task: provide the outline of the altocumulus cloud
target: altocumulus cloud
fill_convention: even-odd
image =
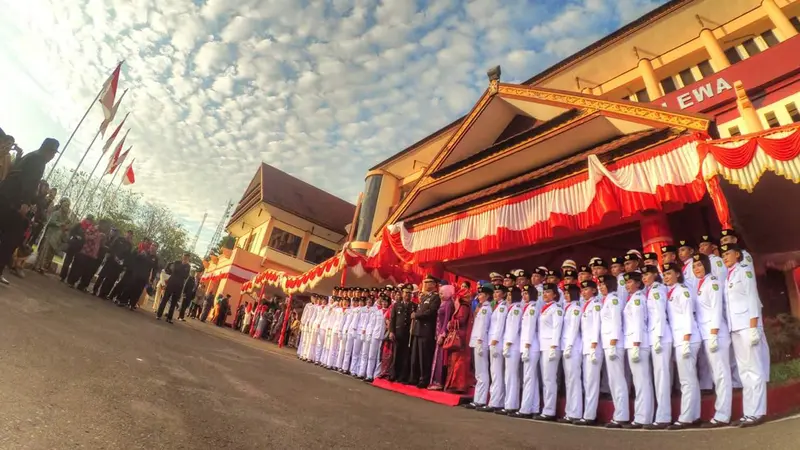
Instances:
[[[486,85],[485,70],[496,63],[504,66],[504,80],[521,81],[660,4],[660,0],[503,0],[384,0],[341,0],[310,2],[291,0],[0,0],[4,13],[0,19],[0,53],[6,53],[4,72],[22,75],[10,79],[21,84],[1,92],[3,103],[15,94],[28,100],[37,113],[26,115],[25,132],[34,146],[43,137],[36,124],[59,124],[48,129],[63,141],[117,60],[126,60],[121,86],[130,89],[122,109],[133,112],[129,140],[137,157],[137,189],[150,199],[169,205],[192,232],[206,210],[215,221],[228,198],[237,200],[261,160],[352,202],[362,188],[365,169],[466,113]],[[93,124],[81,132],[66,157],[73,166],[92,135]]]

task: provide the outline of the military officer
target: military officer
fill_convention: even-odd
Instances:
[[[523,366],[522,399],[519,411],[512,416],[520,418],[531,418],[540,412],[538,369],[538,363],[540,355],[538,332],[538,320],[539,308],[537,308],[537,300],[538,290],[533,286],[527,285],[522,287],[522,297],[523,303],[520,337],[520,345],[521,359]]]
[[[562,423],[571,423],[579,421],[583,416],[582,357],[582,342],[580,325],[581,321],[581,304],[580,287],[576,284],[566,284],[565,289],[565,304],[560,346],[563,358],[564,379],[566,388],[566,398],[565,417],[558,419]]]
[[[489,329],[489,343],[490,365],[491,384],[490,389],[490,398],[488,406],[481,409],[481,411],[495,411],[504,407],[505,399],[504,366],[504,359],[502,356],[502,346],[500,343],[503,338],[506,317],[509,309],[506,301],[507,287],[501,286],[493,291],[493,299],[496,305],[491,316],[491,323]]]
[[[540,304],[543,297],[543,284],[548,273],[548,269],[543,266],[538,266],[533,272],[531,278],[531,285],[534,286],[537,291],[536,299],[531,300],[537,302],[537,309]]]
[[[492,321],[492,310],[490,299],[494,291],[494,287],[490,285],[484,285],[479,288],[478,297],[479,305],[474,320],[469,342],[469,346],[473,348],[476,383],[474,392],[473,401],[466,407],[472,409],[487,408],[490,378],[489,367],[489,352],[488,348],[489,340],[489,328]]]
[[[520,375],[519,366],[521,354],[520,349],[520,335],[523,305],[520,287],[514,286],[509,289],[508,296],[508,309],[503,334],[503,346],[502,355],[504,359],[504,387],[505,395],[504,408],[497,412],[501,414],[514,414],[518,412],[520,407]]]
[[[441,300],[438,292],[439,280],[429,274],[423,281],[423,292],[420,297],[420,303],[416,312],[412,313],[412,343],[410,384],[416,384],[418,388],[427,388],[430,382],[431,370],[436,343],[435,336],[437,315]]]
[[[643,290],[642,275],[640,271],[627,272],[624,276],[629,297],[623,310],[623,323],[625,331],[625,346],[632,375],[635,393],[634,410],[634,421],[630,423],[630,428],[640,428],[653,422],[653,391],[652,374],[650,360],[650,341],[648,331],[648,324],[646,300]]]
[[[402,288],[402,293],[401,300],[395,303],[393,307],[389,322],[390,340],[394,343],[393,352],[393,362],[390,375],[390,381],[395,381],[399,380],[403,382],[407,381],[410,367],[409,362],[410,351],[409,342],[410,336],[411,314],[416,311],[416,306],[411,300],[413,289],[412,284],[405,284]]]
[[[657,266],[648,264],[644,266],[642,277],[645,287],[644,295],[646,299],[648,332],[652,350],[651,356],[653,368],[655,395],[657,406],[654,423],[644,427],[648,429],[665,429],[672,423],[671,404],[671,383],[670,368],[673,344],[673,339],[667,316],[667,290],[663,283]]]
[[[601,333],[601,303],[598,299],[599,291],[595,280],[583,280],[581,284],[581,294],[584,304],[581,311],[580,324],[582,343],[581,353],[583,377],[583,385],[585,404],[582,418],[572,422],[577,425],[591,425],[595,424],[599,397],[603,357]]]
[[[757,289],[753,267],[745,263],[742,249],[736,244],[724,244],[720,248],[724,262],[728,269],[725,291],[727,302],[728,318],[734,352],[740,377],[743,385],[743,410],[744,416],[739,422],[739,427],[750,427],[762,422],[767,409],[766,384],[768,380],[769,352],[763,330],[762,313],[762,306]]]
[[[556,411],[558,384],[557,374],[561,355],[560,343],[563,324],[563,310],[558,304],[559,291],[557,284],[548,282],[543,285],[544,292],[543,296],[544,304],[540,312],[538,328],[539,328],[540,362],[542,378],[542,392],[543,402],[542,413],[535,418],[539,420],[551,421],[556,419]]]
[[[490,275],[490,280],[491,284],[495,287],[500,286],[503,284],[503,276],[499,273],[495,272],[491,272]]]
[[[608,380],[614,406],[613,419],[607,424],[605,428],[620,428],[628,424],[629,418],[628,384],[625,376],[624,351],[625,336],[623,327],[622,310],[623,306],[618,296],[617,276],[611,274],[599,276],[598,287],[603,298],[601,312],[601,328],[602,344],[608,375]],[[622,258],[618,258],[616,263],[612,260],[612,265],[617,264],[621,267]]]

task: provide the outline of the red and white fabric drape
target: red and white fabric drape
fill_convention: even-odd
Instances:
[[[665,145],[616,162],[606,167],[593,154],[588,157],[586,171],[570,178],[524,194],[497,202],[409,230],[401,223],[390,225],[384,235],[384,239],[403,262],[420,264],[474,256],[505,248],[530,245],[554,237],[556,232],[576,232],[598,226],[611,214],[623,219],[632,217],[645,211],[660,211],[666,208],[699,201],[705,193],[705,187],[701,174],[696,144],[704,137],[698,134],[679,139]]]
[[[201,282],[218,282],[221,280],[226,279],[240,283],[245,283],[256,275],[256,272],[250,270],[235,264],[229,265],[204,274],[201,278]]]

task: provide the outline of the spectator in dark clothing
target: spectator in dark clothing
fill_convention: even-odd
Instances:
[[[93,289],[94,294],[102,298],[107,299],[119,277],[122,272],[124,263],[132,251],[133,245],[133,232],[129,231],[123,236],[115,236],[111,238],[107,246],[105,261]]]
[[[64,256],[60,273],[60,280],[65,283],[75,260],[75,256],[80,252],[83,247],[85,240],[85,230],[94,224],[94,219],[92,215],[89,215],[80,222],[76,224],[69,230],[69,234],[66,251]],[[75,281],[78,278],[74,276]]]
[[[28,204],[22,204],[18,211],[9,213],[11,214],[2,218],[6,227],[2,235],[0,235],[0,283],[8,285],[11,283],[3,276],[4,269],[11,264],[14,252],[24,241],[25,232],[29,225],[28,214]]]
[[[134,310],[145,287],[154,277],[158,267],[158,258],[152,250],[154,245],[148,242],[143,241],[139,246],[138,250],[135,256],[131,258],[130,264],[128,268],[131,272],[130,278],[125,287],[124,298],[119,305],[127,304],[130,309]]]
[[[196,295],[197,286],[195,282],[195,277],[196,275],[194,270],[192,270],[189,277],[186,281],[184,285],[183,292],[183,299],[180,306],[179,315],[179,321],[185,321],[185,316],[186,310],[190,304],[194,304],[194,300]],[[191,317],[191,311],[190,314]]]
[[[166,322],[172,323],[173,313],[181,298],[186,282],[190,275],[191,267],[189,264],[190,257],[190,253],[184,253],[180,261],[176,261],[167,266],[166,273],[171,276],[167,281],[165,291],[162,297],[157,310],[157,319],[161,319],[168,301],[170,305],[167,313]]]

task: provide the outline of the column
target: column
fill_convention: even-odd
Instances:
[[[361,253],[366,253],[369,247],[369,243],[373,230],[372,228],[375,217],[383,179],[383,174],[377,172],[368,174],[365,181],[365,187],[362,194],[356,229],[351,246],[355,250]]]
[[[673,243],[672,235],[666,214],[659,212],[646,214],[640,221],[640,231],[641,235],[643,252],[656,252],[661,262],[661,246]]]
[[[705,27],[700,33],[700,38],[710,57],[711,64],[715,71],[718,72],[730,66],[730,63],[728,59],[712,31]]]
[[[738,80],[734,82],[734,88],[736,93],[737,103],[737,108],[744,122],[746,130],[746,133],[754,133],[763,130],[763,126],[756,111],[749,98],[745,90],[741,81]]]
[[[653,101],[661,97],[662,95],[659,83],[657,79],[651,61],[648,59],[644,58],[639,60],[638,68],[645,85],[650,100]]]
[[[784,41],[798,34],[797,31],[783,12],[780,7],[776,4],[774,0],[763,0],[761,6],[769,17],[770,20],[775,26]]]

